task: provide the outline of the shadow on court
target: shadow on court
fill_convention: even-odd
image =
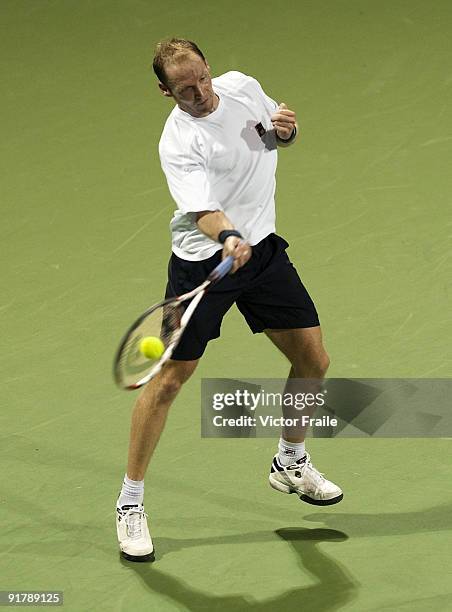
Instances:
[[[393,535],[397,536],[427,532],[452,531],[452,503],[447,503],[420,511],[395,513],[373,513],[360,514],[336,513],[326,514],[316,513],[303,516],[304,521],[321,522],[334,529],[345,529],[350,537],[373,537]]]
[[[306,571],[317,580],[316,585],[291,589],[280,595],[261,601],[239,594],[224,596],[216,596],[191,587],[186,583],[160,571],[156,565],[131,563],[121,559],[121,563],[131,571],[136,572],[148,590],[165,596],[184,606],[189,610],[195,612],[202,610],[215,611],[287,612],[301,608],[306,612],[317,612],[337,610],[354,598],[359,585],[340,564],[319,549],[318,544],[325,542],[343,542],[349,538],[344,532],[329,529],[284,528],[271,532],[259,532],[220,537],[185,540],[158,539],[156,544],[158,558],[165,554],[191,546],[226,544],[235,543],[241,545],[267,541],[275,541],[274,533],[290,545],[297,556],[301,572]],[[274,579],[277,580],[278,567],[275,567]]]

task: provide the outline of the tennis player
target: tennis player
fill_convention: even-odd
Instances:
[[[208,293],[201,301],[171,359],[157,376],[144,387],[136,402],[132,416],[127,470],[117,504],[117,535],[122,555],[131,561],[154,560],[154,550],[143,505],[145,473],[166,421],[168,410],[181,387],[193,373],[210,340],[219,337],[222,318],[232,305],[236,304],[253,333],[263,332],[291,363],[289,378],[323,378],[330,361],[324,347],[316,308],[285,251],[289,244],[275,233],[275,178],[278,146],[289,146],[295,142],[299,130],[294,112],[266,95],[257,80],[238,71],[231,71],[215,78],[211,77],[209,64],[196,44],[185,39],[172,39],[157,44],[153,65],[161,93],[176,103],[165,124],[159,146],[161,165],[177,208],[171,221],[172,253],[169,263],[166,297],[182,294],[196,287],[225,256],[234,256],[233,272]],[[305,448],[304,433],[286,435],[283,430],[269,476],[271,487],[286,493],[296,492],[302,500],[319,505],[330,505],[342,500],[342,489],[323,477],[313,466]]]

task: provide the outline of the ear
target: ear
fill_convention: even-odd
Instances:
[[[164,96],[169,97],[173,97],[173,96],[169,88],[165,85],[159,82],[158,84],[159,88]]]

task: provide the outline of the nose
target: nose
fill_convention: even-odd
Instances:
[[[194,91],[195,95],[195,97],[197,100],[201,100],[203,98],[203,94],[199,86],[197,86]]]

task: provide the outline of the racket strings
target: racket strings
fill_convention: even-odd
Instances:
[[[163,343],[165,350],[179,335],[181,318],[184,310],[180,303],[174,302],[167,304],[163,304],[144,317],[140,322],[129,334],[122,348],[119,359],[119,369],[121,381],[124,386],[132,386],[140,380],[146,372],[160,361],[160,357],[152,358],[147,357],[140,351],[140,344],[143,338],[149,337],[160,338]]]
[[[173,303],[163,306],[162,311],[162,316],[159,335],[166,349],[180,328],[180,323],[183,312],[183,309],[181,305],[177,303]]]

